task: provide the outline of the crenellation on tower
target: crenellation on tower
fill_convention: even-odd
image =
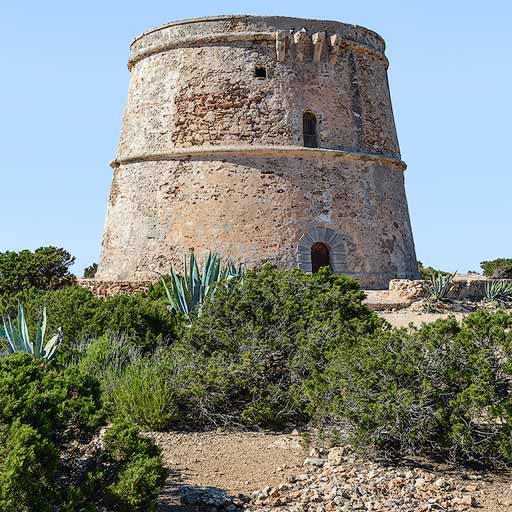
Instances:
[[[353,276],[366,287],[383,288],[391,278],[414,277],[418,274],[403,179],[405,164],[401,161],[387,79],[387,62],[383,38],[365,28],[336,22],[282,17],[221,16],[170,23],[144,33],[132,42],[129,62],[130,82],[118,152],[113,164],[114,174],[97,277],[103,280],[144,280],[166,271],[171,263],[179,265],[183,256],[192,246],[198,254],[211,249],[255,267],[269,261],[282,268],[298,267],[310,272],[327,253],[332,270]]]

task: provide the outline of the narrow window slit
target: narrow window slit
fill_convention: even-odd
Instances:
[[[255,69],[255,77],[265,79],[267,76],[266,68],[263,66],[256,66]]]
[[[306,147],[315,148],[319,147],[318,141],[317,124],[317,119],[315,115],[311,112],[304,112],[303,117],[303,130],[304,146]]]

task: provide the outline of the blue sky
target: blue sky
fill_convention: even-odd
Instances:
[[[427,264],[450,270],[478,270],[480,260],[512,256],[511,219],[512,172],[508,156],[512,135],[512,45],[511,41],[512,3],[504,1],[349,1],[200,1],[189,2],[89,0],[85,2],[3,0],[0,10],[0,70],[0,150],[1,206],[0,251],[52,245],[63,246],[77,256],[76,274],[98,258],[111,175],[108,163],[115,155],[129,79],[126,65],[130,40],[142,31],[175,19],[230,13],[268,14],[330,19],[362,25],[377,31],[385,38],[390,61],[389,78],[403,160],[407,161],[406,184],[418,258]]]

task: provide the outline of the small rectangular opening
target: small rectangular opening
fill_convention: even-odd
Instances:
[[[255,69],[255,77],[264,79],[267,77],[266,68],[263,66],[256,66]]]

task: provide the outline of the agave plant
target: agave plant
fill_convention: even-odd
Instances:
[[[505,300],[512,299],[512,282],[509,282],[501,280],[492,280],[487,282],[485,286],[485,298],[490,301]]]
[[[229,286],[235,281],[239,282],[245,275],[245,267],[241,264],[235,265],[233,261],[228,261],[226,265],[222,267],[220,255],[210,252],[205,256],[201,273],[194,253],[190,252],[188,268],[186,257],[184,259],[184,270],[183,275],[178,274],[173,265],[170,272],[171,284],[170,290],[163,278],[162,281],[171,309],[182,313],[190,322],[192,313],[196,311],[199,315],[206,299],[213,297],[219,283]]]
[[[426,284],[427,288],[430,298],[436,301],[441,301],[446,298],[448,294],[452,288],[452,283],[453,279],[456,274],[455,272],[451,274],[446,274],[437,272],[430,277]]]
[[[31,354],[37,358],[41,358],[47,361],[51,360],[54,356],[58,347],[62,341],[62,332],[61,328],[57,329],[57,333],[45,344],[46,325],[47,321],[46,312],[46,307],[44,304],[38,326],[35,341],[31,342],[22,304],[18,301],[18,308],[17,327],[13,325],[11,318],[9,317],[3,319],[3,327],[0,325],[0,338],[5,338],[7,341],[7,346],[9,354],[17,352],[22,352]]]

